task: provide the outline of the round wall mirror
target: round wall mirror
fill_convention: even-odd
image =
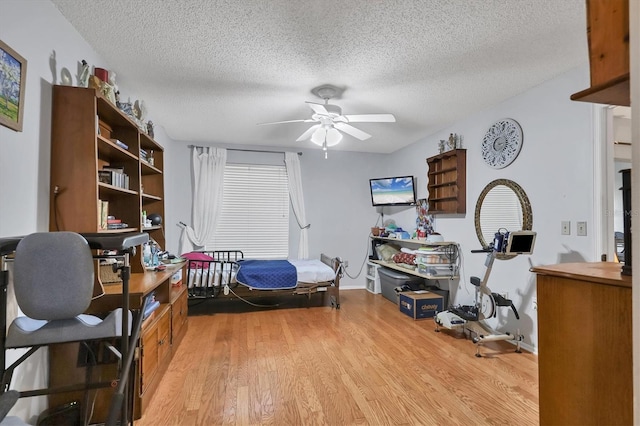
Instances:
[[[509,231],[526,230],[532,230],[532,212],[529,200],[525,192],[516,182],[506,179],[497,179],[488,184],[483,190],[478,199],[475,211],[475,227],[478,238],[483,248],[488,247],[489,243],[493,241],[495,233],[502,228]],[[509,259],[515,257],[515,255],[498,254],[497,259]]]

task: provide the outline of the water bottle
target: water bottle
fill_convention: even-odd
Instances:
[[[158,266],[159,264],[158,252],[159,252],[158,248],[154,246],[152,249],[152,266]]]
[[[143,250],[143,261],[145,266],[151,266],[152,256],[151,248],[150,244],[145,244]]]

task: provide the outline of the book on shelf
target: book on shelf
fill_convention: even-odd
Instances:
[[[123,174],[125,170],[123,166],[108,166],[106,165],[102,167],[103,172],[104,171],[110,171]]]
[[[124,229],[129,227],[127,223],[108,223],[107,225],[107,229],[111,230],[120,229]]]
[[[114,181],[112,172],[103,170],[99,170],[98,173],[98,178],[100,183],[104,183],[107,184],[112,185]]]
[[[121,148],[125,149],[123,150],[127,150],[129,149],[128,145],[127,145],[118,139],[111,139],[111,143],[112,142]]]
[[[129,176],[124,173],[124,168],[116,167],[103,167],[98,173],[99,182],[109,184],[120,188],[129,189]]]
[[[107,229],[108,223],[108,218],[109,202],[105,200],[98,200],[99,206],[99,228],[103,230]]]

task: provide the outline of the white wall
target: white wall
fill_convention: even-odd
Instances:
[[[528,270],[531,264],[537,265],[573,261],[592,261],[599,260],[595,253],[593,213],[593,146],[591,104],[570,101],[568,96],[590,85],[587,67],[571,71],[511,99],[452,125],[438,133],[394,153],[388,161],[391,174],[413,174],[419,178],[418,198],[426,197],[426,158],[438,153],[438,142],[454,132],[463,135],[467,156],[467,215],[436,216],[435,230],[443,234],[445,240],[460,242],[465,264],[460,281],[451,283],[455,303],[468,303],[474,298],[469,276],[483,276],[485,256],[478,254],[470,254],[470,250],[480,248],[475,232],[474,213],[477,198],[484,187],[494,179],[505,178],[516,182],[527,192],[533,211],[533,230],[538,232],[535,253],[531,256],[522,256],[506,261],[497,261],[493,269],[489,285],[492,290],[499,293],[508,292],[520,312],[521,320],[516,322],[514,314],[506,311],[510,329],[520,327],[525,336],[525,343],[534,349],[537,345],[536,313],[533,309],[533,301],[536,297],[535,278]],[[486,132],[493,123],[503,117],[517,120],[523,131],[523,147],[517,159],[505,169],[496,170],[485,165],[481,156],[481,143]],[[393,216],[399,225],[411,229],[415,223],[415,212],[408,211]],[[575,236],[576,221],[587,221],[589,235],[585,237]],[[560,223],[564,220],[572,221],[572,236],[560,236]]]

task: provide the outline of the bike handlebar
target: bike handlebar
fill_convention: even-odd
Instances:
[[[471,250],[471,253],[489,253],[493,251],[493,249],[489,247],[486,248],[473,250]]]

